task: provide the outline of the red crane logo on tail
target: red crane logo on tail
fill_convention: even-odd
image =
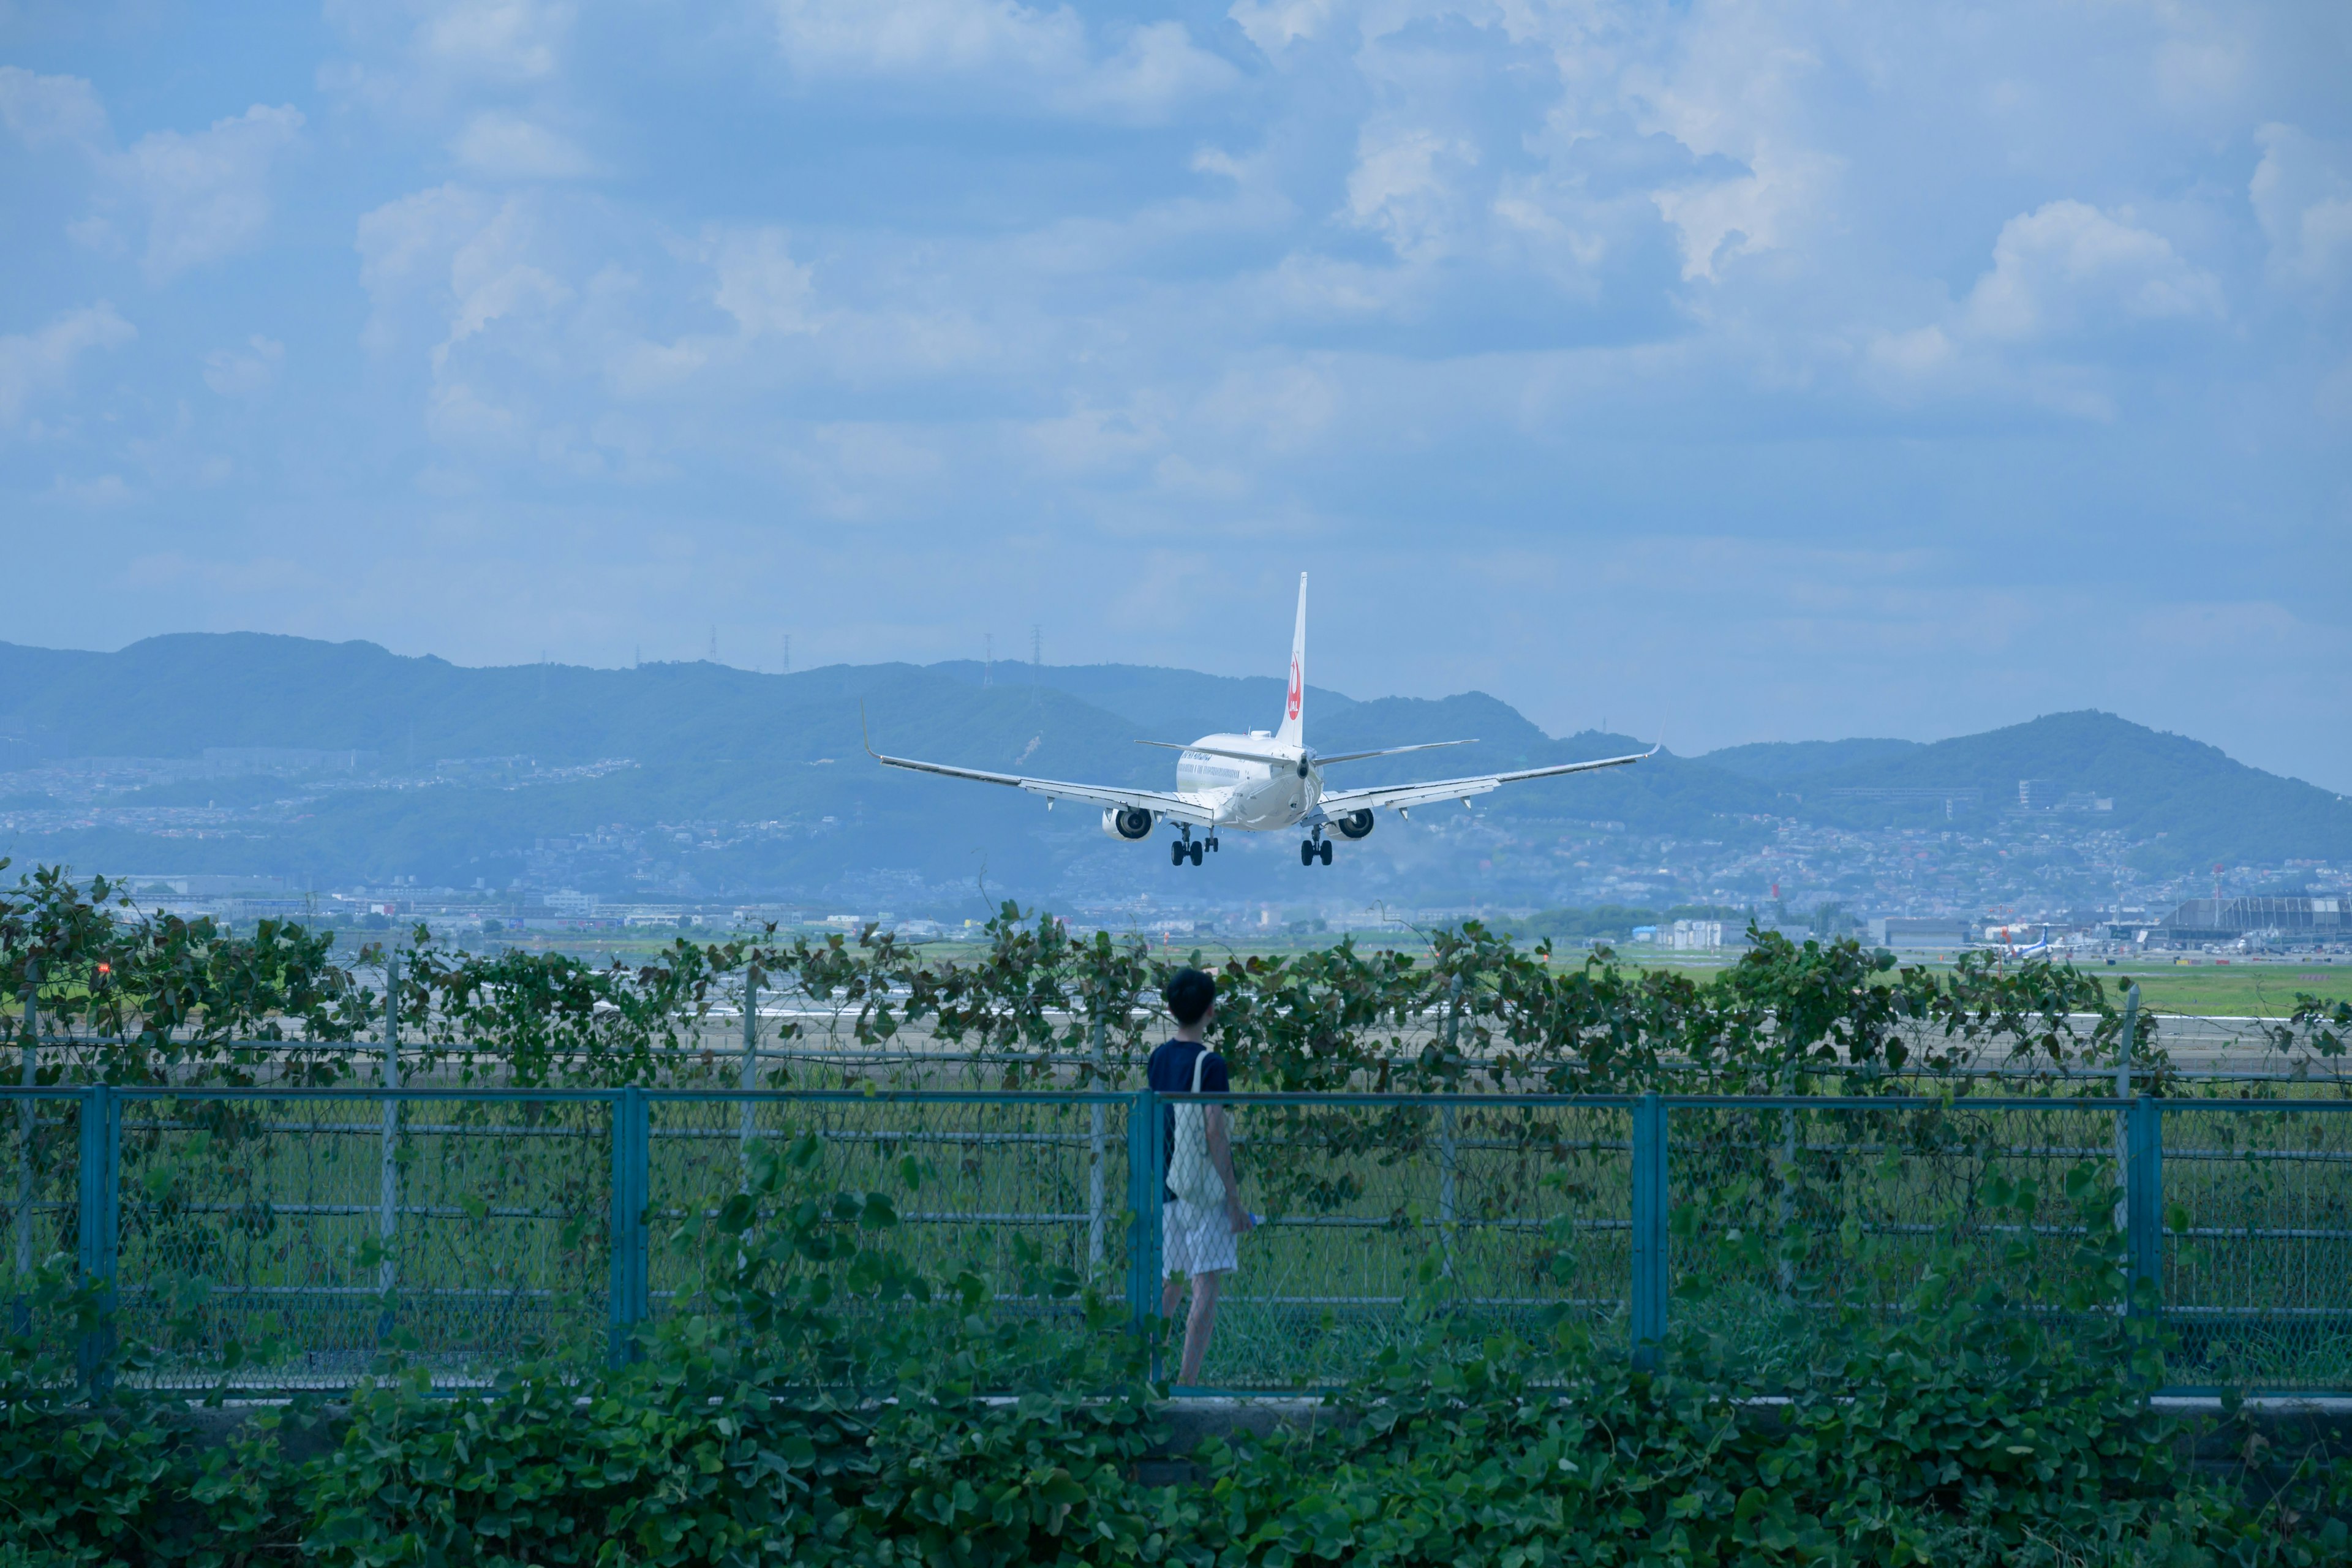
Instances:
[[[1295,657],[1291,668],[1286,703],[1286,718],[1294,721],[1299,718],[1301,707],[1302,685],[1299,661]]]

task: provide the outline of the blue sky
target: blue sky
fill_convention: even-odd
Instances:
[[[1315,574],[1311,678],[1356,696],[1489,689],[1557,732],[1606,721],[1689,752],[1750,740],[1958,732],[2098,705],[2341,790],[2352,788],[2352,12],[2336,5],[1351,5],[1334,0],[1046,6],[988,0],[122,5],[0,3],[0,638],[107,648],[163,630],[255,629],[358,638],[469,663],[700,657],[759,668],[832,662],[1025,653],[1036,626],[1049,662],[1118,660],[1277,673],[1296,573]]]

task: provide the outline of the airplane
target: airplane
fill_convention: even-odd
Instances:
[[[2004,926],[2001,930],[2001,942],[2004,956],[2011,958],[2022,958],[2041,955],[2050,952],[2053,948],[2049,924],[2043,923],[2041,927],[2041,937],[2039,942],[2030,944],[2024,943],[2021,933],[2016,941],[2011,940],[2011,928]]]
[[[1301,573],[1284,718],[1276,731],[1208,734],[1189,744],[1143,740],[1137,743],[1179,751],[1174,792],[1078,784],[967,768],[879,753],[866,737],[866,752],[883,765],[1024,789],[1045,797],[1048,809],[1063,799],[1101,805],[1103,832],[1125,842],[1145,841],[1163,821],[1174,824],[1180,835],[1171,844],[1171,864],[1201,866],[1204,850],[1217,851],[1220,828],[1263,833],[1302,828],[1301,865],[1332,864],[1333,842],[1326,831],[1354,842],[1373,831],[1375,808],[1392,808],[1404,819],[1413,806],[1482,795],[1507,784],[1632,764],[1654,756],[1659,748],[1631,755],[1402,785],[1327,791],[1321,771],[1333,764],[1475,742],[1442,741],[1325,756],[1306,746],[1302,736],[1307,574]]]

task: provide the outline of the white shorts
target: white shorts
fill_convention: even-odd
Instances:
[[[1162,1232],[1163,1274],[1194,1276],[1235,1270],[1237,1264],[1237,1240],[1223,1205],[1209,1210],[1182,1200],[1163,1201]]]

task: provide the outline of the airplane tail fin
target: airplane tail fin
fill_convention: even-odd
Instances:
[[[1302,745],[1303,727],[1304,663],[1306,638],[1307,574],[1301,573],[1284,717],[1275,738],[1282,744]]]

